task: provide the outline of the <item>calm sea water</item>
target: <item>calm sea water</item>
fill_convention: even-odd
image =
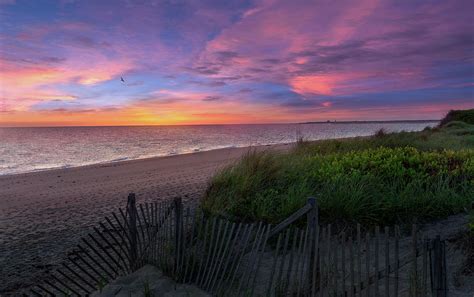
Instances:
[[[283,143],[294,142],[299,136],[311,140],[370,135],[382,127],[388,131],[415,131],[420,130],[427,126],[434,126],[438,122],[398,122],[396,123],[334,123],[300,124],[244,125],[175,126],[117,127],[65,127],[43,128],[0,128],[0,175],[20,173],[57,168],[62,168],[159,156],[188,153],[230,147],[239,147]]]

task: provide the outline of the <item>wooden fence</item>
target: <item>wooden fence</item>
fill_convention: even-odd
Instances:
[[[439,237],[432,239],[424,238],[413,224],[410,236],[403,236],[399,226],[363,230],[359,224],[350,230],[337,232],[332,225],[319,225],[317,201],[312,197],[305,206],[276,226],[261,223],[245,224],[205,215],[198,209],[184,208],[180,198],[164,203],[148,203],[136,205],[135,196],[131,193],[126,207],[106,218],[86,236],[64,263],[41,284],[34,287],[26,294],[40,296],[85,296],[101,288],[113,279],[131,272],[148,263],[154,265],[178,282],[193,284],[216,296],[337,296],[346,297],[359,296],[394,297],[398,296],[421,297],[431,296],[442,297],[447,296],[445,252],[444,243]],[[299,229],[294,225],[306,225]]]

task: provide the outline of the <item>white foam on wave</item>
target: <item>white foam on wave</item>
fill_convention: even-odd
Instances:
[[[110,162],[117,162],[129,160],[134,158],[126,157],[121,157],[119,158],[113,159],[109,161],[105,161],[105,163]]]

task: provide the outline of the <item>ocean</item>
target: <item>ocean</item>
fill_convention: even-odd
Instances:
[[[234,125],[160,126],[96,127],[53,127],[31,128],[0,128],[0,175],[14,174],[58,168],[63,168],[94,164],[196,152],[231,147],[242,147],[294,142],[301,137],[308,140],[313,140],[371,135],[379,129],[383,128],[389,132],[402,131],[416,131],[421,130],[427,126],[435,126],[437,121],[430,122],[394,122],[338,123],[282,124]]]

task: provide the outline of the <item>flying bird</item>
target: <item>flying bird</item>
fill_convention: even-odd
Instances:
[[[121,77],[121,82],[124,83],[125,83],[125,81],[123,77]]]

